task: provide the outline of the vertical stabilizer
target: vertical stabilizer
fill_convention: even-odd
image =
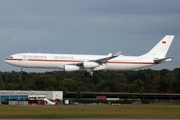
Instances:
[[[173,40],[174,36],[175,35],[167,35],[157,44],[155,45],[157,46],[155,46],[147,53],[142,56],[157,56],[159,58],[164,58],[165,57],[170,46]]]

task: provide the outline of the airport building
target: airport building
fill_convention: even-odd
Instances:
[[[33,100],[44,100],[42,99],[46,98],[50,100],[54,100],[58,99],[59,100],[63,100],[63,91],[27,91],[11,90],[0,90],[0,102],[8,99],[9,100],[28,100],[26,99]]]
[[[144,99],[149,100],[153,102],[154,101],[179,101],[180,99],[180,95],[179,93],[175,94],[165,93],[128,93],[112,92],[81,92],[81,93],[83,96],[82,100],[83,99],[100,100],[122,100],[135,98],[140,99]],[[78,93],[74,92],[66,92],[65,96],[64,94],[64,99],[68,99],[72,100],[76,99],[76,94]]]

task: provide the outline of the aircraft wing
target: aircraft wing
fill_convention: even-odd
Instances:
[[[105,63],[109,60],[119,56],[120,54],[121,56],[121,51],[117,52],[116,54],[112,55],[112,53],[109,53],[107,56],[107,57],[102,58],[94,60],[90,60],[98,63]]]
[[[65,66],[68,65],[75,65],[81,67],[91,68],[95,68],[98,67],[98,66],[103,64],[104,63],[109,62],[107,61],[116,57],[120,56],[121,52],[122,51],[117,52],[116,54],[112,55],[112,53],[109,53],[106,57],[92,60],[78,62],[78,63],[65,64],[58,67],[64,69]]]
[[[95,62],[99,64],[105,63],[109,60],[119,56],[121,53],[121,51],[117,52],[116,54],[112,55],[112,53],[109,53],[106,57],[93,60],[90,60],[82,62],[77,63],[74,65],[83,66],[83,63],[86,62]]]
[[[168,57],[164,58],[158,59],[159,58],[155,59],[154,60],[155,63],[159,63],[169,61],[170,61],[175,57]]]

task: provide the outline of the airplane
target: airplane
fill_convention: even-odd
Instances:
[[[93,78],[93,71],[106,70],[132,70],[136,69],[143,68],[159,64],[165,62],[170,61],[174,58],[172,57],[166,57],[166,55],[171,44],[174,38],[174,35],[166,35],[163,39],[154,46],[150,51],[145,54],[138,56],[127,56],[121,55],[121,51],[120,51],[115,54],[110,53],[107,55],[93,55],[73,54],[60,54],[40,53],[22,53],[10,55],[10,57],[6,58],[5,57],[5,62],[11,65],[15,66],[20,67],[20,68],[22,72],[22,68],[45,68],[56,69],[60,69],[64,71],[86,71],[84,76],[90,76],[88,77]]]

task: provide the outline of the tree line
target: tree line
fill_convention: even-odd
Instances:
[[[100,71],[94,72],[94,78],[92,79],[89,78],[84,76],[84,72],[68,72],[56,71],[40,73],[26,73],[26,72],[22,74],[18,72],[14,71],[8,72],[0,72],[0,90],[45,90],[52,91],[50,90],[65,91],[63,92],[70,91],[75,92],[79,91],[84,92],[128,92],[133,93],[137,92],[142,93],[180,93],[180,68],[175,68],[174,70],[170,70],[166,69],[158,70],[147,69],[135,71]]]

